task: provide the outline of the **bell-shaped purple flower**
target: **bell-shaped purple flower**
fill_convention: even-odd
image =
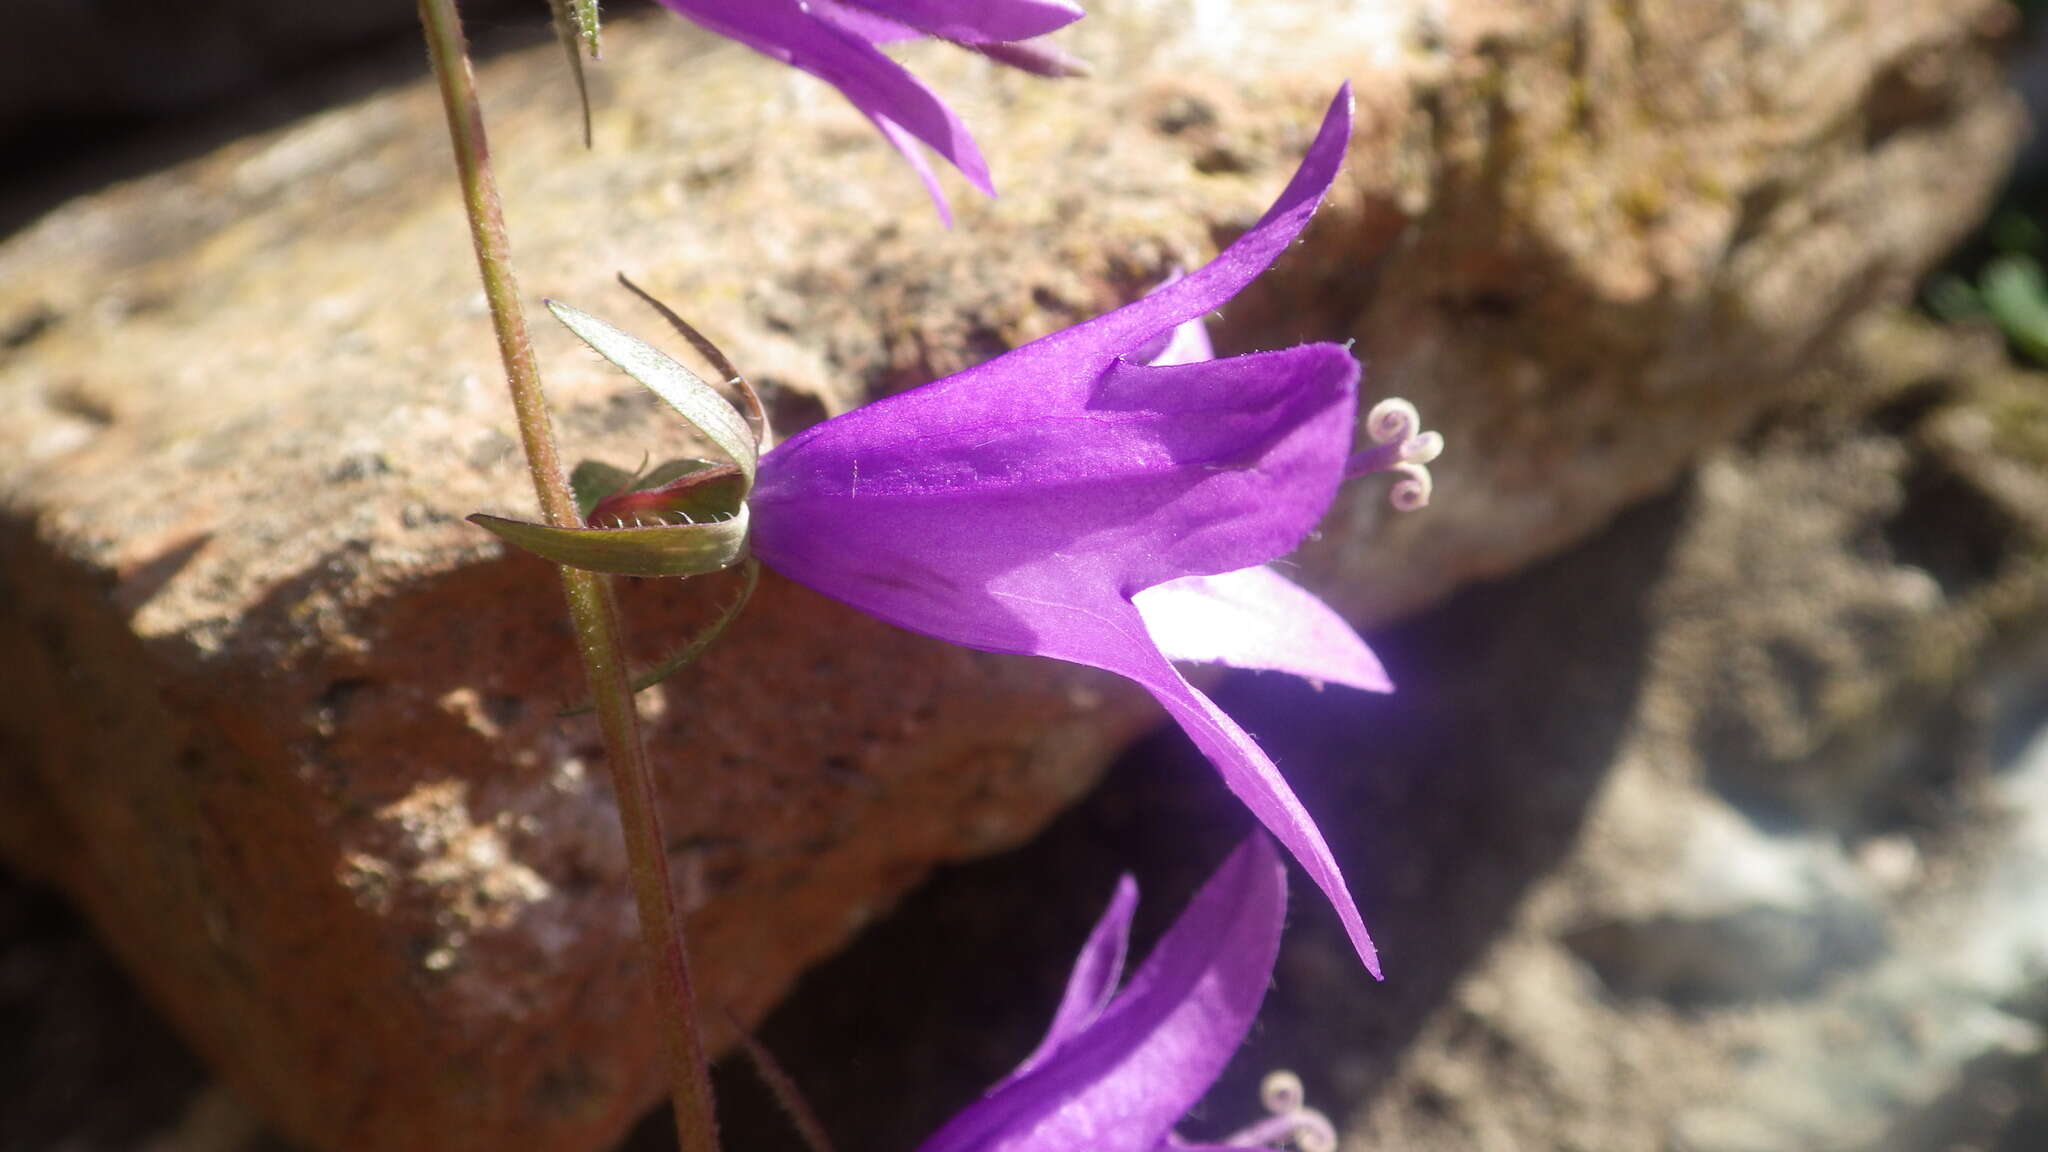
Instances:
[[[975,187],[993,196],[994,190],[985,161],[958,117],[931,91],[879,49],[880,44],[928,36],[953,41],[1008,65],[1048,75],[1066,75],[1080,70],[1078,64],[1048,46],[1030,41],[1082,17],[1082,9],[1065,0],[732,0],[660,0],[667,7],[717,33],[834,85],[901,152],[926,186],[947,223],[951,215],[940,186],[919,145],[929,148],[959,169]]]
[[[1116,990],[1138,892],[1126,876],[1077,959],[1047,1035],[1027,1061],[920,1145],[919,1152],[1151,1152],[1192,1148],[1173,1134],[1174,1125],[1207,1091],[1246,1036],[1269,983],[1281,938],[1286,899],[1285,871],[1265,836],[1254,834],[1212,876],[1120,992]],[[1266,1147],[1268,1141],[1328,1132],[1327,1120],[1301,1106],[1297,1087],[1285,1113],[1208,1148]]]
[[[880,619],[969,648],[1052,657],[1117,672],[1150,691],[1218,768],[1228,786],[1297,858],[1334,905],[1363,961],[1377,975],[1375,952],[1339,869],[1315,823],[1257,743],[1173,666],[1176,658],[1276,670],[1373,691],[1391,688],[1377,662],[1350,628],[1314,596],[1262,566],[1294,550],[1320,520],[1351,463],[1359,366],[1345,346],[1323,343],[1212,360],[1184,326],[1225,304],[1295,240],[1335,178],[1349,139],[1351,98],[1347,87],[1335,100],[1299,171],[1264,217],[1207,265],[1118,310],[1023,346],[979,366],[813,426],[762,457],[750,504],[752,551],[772,569]]]

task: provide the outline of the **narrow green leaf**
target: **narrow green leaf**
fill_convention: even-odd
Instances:
[[[587,46],[593,59],[599,55],[596,0],[550,0],[556,33],[567,54],[581,109],[583,137],[587,149],[593,147],[593,132],[590,97],[580,47]]]
[[[753,433],[742,414],[716,390],[684,366],[652,346],[570,306],[549,300],[546,305],[568,328],[600,354],[637,381],[652,390],[709,439],[740,468],[749,490],[755,477],[757,451]]]
[[[467,519],[514,545],[556,563],[584,570],[620,575],[656,577],[698,575],[727,568],[745,556],[748,514],[743,505],[737,515],[717,522],[609,529],[556,527],[474,513]]]
[[[578,34],[593,59],[601,58],[599,0],[568,0],[568,6],[574,20]]]
[[[760,568],[759,561],[749,556],[740,565],[743,582],[738,595],[721,609],[718,617],[657,665],[633,676],[630,689],[637,693],[660,683],[693,663],[714,645],[737,618],[750,600],[758,583]],[[559,715],[568,716],[582,714],[594,709],[588,700],[574,708],[565,710]]]

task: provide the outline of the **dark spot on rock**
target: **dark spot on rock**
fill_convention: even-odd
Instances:
[[[1869,414],[1868,422],[1879,431],[1891,436],[1902,437],[1914,431],[1926,417],[1949,400],[1955,392],[1951,381],[1940,379],[1928,379],[1911,385],[1888,399]]]
[[[511,694],[493,693],[485,696],[482,701],[482,708],[485,714],[493,723],[502,728],[509,728],[517,724],[525,713],[525,701],[520,697]]]
[[[45,401],[49,408],[57,412],[100,427],[112,424],[115,418],[115,411],[104,399],[91,393],[82,382],[74,379],[63,382],[49,389]]]
[[[313,702],[313,712],[324,728],[344,721],[360,694],[372,687],[372,681],[359,677],[344,677],[330,681]]]
[[[1033,289],[1032,296],[1034,305],[1041,309],[1051,312],[1068,312],[1071,306],[1050,286],[1041,285]]]
[[[778,439],[783,438],[823,421],[828,415],[822,400],[810,392],[790,387],[773,380],[765,379],[756,382],[768,414],[770,423]]]
[[[0,324],[0,347],[11,350],[25,347],[49,332],[60,319],[59,314],[45,304],[38,303]]]
[[[1191,94],[1182,94],[1170,98],[1153,117],[1154,128],[1165,135],[1178,135],[1191,129],[1213,125],[1217,119],[1216,110],[1209,101]]]
[[[1901,60],[1874,76],[1869,85],[1865,102],[1864,145],[1874,152],[1902,133],[1946,118],[1952,113],[1956,93],[1947,65],[1933,52]]]
[[[389,460],[379,451],[352,452],[329,468],[325,477],[329,482],[342,483],[388,474],[392,471]]]
[[[1925,570],[1933,577],[1951,601],[1999,575],[2018,541],[2020,527],[2009,513],[1963,475],[1938,460],[1920,460],[1905,479],[1905,498],[1898,512],[1883,527],[1882,534],[1896,562]]]
[[[1239,174],[1253,170],[1254,166],[1249,157],[1233,145],[1219,143],[1207,146],[1198,151],[1193,160],[1193,165],[1198,172],[1208,175]]]

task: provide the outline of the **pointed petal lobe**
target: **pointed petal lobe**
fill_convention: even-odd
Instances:
[[[1013,1073],[1011,1079],[1027,1074],[1057,1052],[1061,1046],[1093,1024],[1112,999],[1127,954],[1129,932],[1138,897],[1136,882],[1127,874],[1120,879],[1111,902],[1092,931],[1076,961],[1060,1003],[1040,1045]]]
[[[1078,5],[1060,0],[842,0],[841,6],[860,8],[940,38],[967,44],[997,43],[1022,40],[1051,32],[1078,20],[1084,13]]]
[[[953,164],[980,190],[994,195],[986,164],[963,124],[941,100],[864,36],[806,10],[801,0],[660,0],[665,6],[720,34],[831,83],[870,120],[888,121]]]
[[[1220,663],[1238,668],[1284,672],[1314,681],[1340,684],[1367,691],[1389,692],[1394,689],[1379,662],[1355,631],[1320,599],[1269,568],[1254,567],[1214,576],[1191,576],[1147,588],[1133,598],[1152,638],[1171,660]]]

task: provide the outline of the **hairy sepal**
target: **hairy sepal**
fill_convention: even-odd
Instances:
[[[714,388],[683,365],[652,346],[596,318],[559,302],[549,300],[546,305],[563,324],[602,356],[658,396],[715,445],[741,470],[748,491],[753,485],[758,454],[755,435],[742,414]]]
[[[715,522],[619,528],[564,528],[474,513],[467,519],[515,546],[561,565],[606,574],[651,577],[700,575],[728,568],[746,556],[748,513],[743,505],[735,515]]]

